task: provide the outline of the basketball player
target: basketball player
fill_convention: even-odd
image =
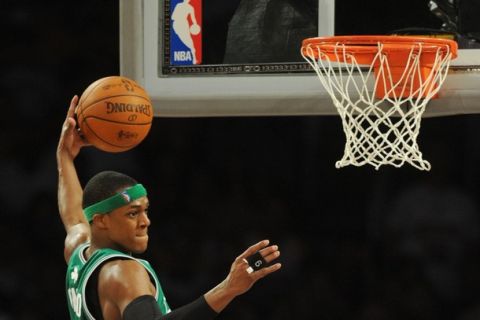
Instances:
[[[266,239],[250,247],[235,259],[227,276],[221,283],[191,303],[172,311],[167,303],[157,276],[147,261],[134,258],[131,254],[138,254],[147,250],[149,219],[149,202],[145,188],[130,177],[120,173],[109,171],[99,173],[90,180],[82,190],[73,161],[86,144],[79,135],[74,118],[74,111],[79,98],[75,96],[71,101],[61,133],[57,149],[58,180],[58,203],[60,216],[66,230],[64,257],[68,265],[66,279],[67,300],[71,319],[139,320],[146,319],[212,319],[228,305],[235,297],[248,291],[256,281],[280,269],[281,263],[268,264],[278,258],[280,254],[277,245],[270,245]],[[255,262],[249,265],[249,259],[255,256]]]

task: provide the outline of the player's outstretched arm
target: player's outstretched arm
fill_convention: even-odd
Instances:
[[[75,107],[78,101],[78,97],[74,96],[71,101],[62,129],[56,153],[58,176],[58,204],[60,216],[65,228],[67,235],[65,241],[65,247],[64,256],[67,263],[73,250],[80,244],[90,239],[90,230],[89,225],[83,214],[82,207],[82,200],[83,192],[74,164],[74,160],[83,146],[87,145],[80,136],[76,128],[76,122],[74,118]]]
[[[250,289],[256,281],[280,269],[282,264],[276,263],[254,271],[246,260],[258,252],[266,263],[269,264],[275,260],[281,255],[277,245],[269,245],[269,240],[263,240],[252,246],[236,258],[232,265],[229,273],[225,280],[204,295],[205,299],[212,309],[219,313],[236,297],[244,293]]]
[[[271,265],[257,270],[253,270],[247,261],[251,256],[257,256],[262,263],[269,264],[280,256],[278,246],[274,245],[268,246],[270,241],[264,240],[250,247],[233,261],[229,274],[225,280],[204,295],[191,303],[174,310],[167,314],[162,315],[155,300],[152,296],[145,292],[141,295],[137,293],[135,299],[132,295],[122,303],[115,302],[122,315],[122,319],[127,320],[178,320],[182,319],[203,320],[210,320],[215,318],[235,297],[248,291],[256,281],[281,268],[281,263],[276,263]],[[141,277],[129,282],[128,288],[143,286],[145,289],[149,284],[148,276],[144,275],[142,284]],[[117,294],[122,291],[114,288],[113,284],[109,284],[105,287],[113,291]],[[120,282],[125,284],[130,276],[124,276]],[[126,274],[130,275],[135,273],[129,271]]]

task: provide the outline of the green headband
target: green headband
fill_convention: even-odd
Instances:
[[[142,184],[136,184],[108,198],[94,204],[84,209],[84,213],[89,223],[93,220],[94,214],[105,214],[110,212],[120,207],[124,206],[133,201],[139,198],[143,197],[147,195],[147,191]]]

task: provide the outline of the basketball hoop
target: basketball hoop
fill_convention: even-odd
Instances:
[[[457,43],[451,40],[437,38],[402,36],[337,36],[304,39],[300,53],[315,70],[321,83],[330,96],[342,120],[343,129],[346,136],[346,143],[342,159],[336,162],[336,167],[372,165],[378,170],[381,165],[391,165],[399,168],[406,162],[421,170],[430,170],[431,166],[429,162],[423,159],[417,143],[422,116],[429,101],[437,97],[438,92],[446,77],[451,60],[457,56]]]

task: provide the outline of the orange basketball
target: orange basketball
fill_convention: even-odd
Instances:
[[[79,100],[76,112],[78,124],[81,132],[89,143],[101,150],[108,152],[122,152],[133,148],[145,139],[150,129],[153,118],[153,109],[151,101],[146,91],[133,80],[119,76],[110,76],[98,80],[94,82],[84,91]]]

